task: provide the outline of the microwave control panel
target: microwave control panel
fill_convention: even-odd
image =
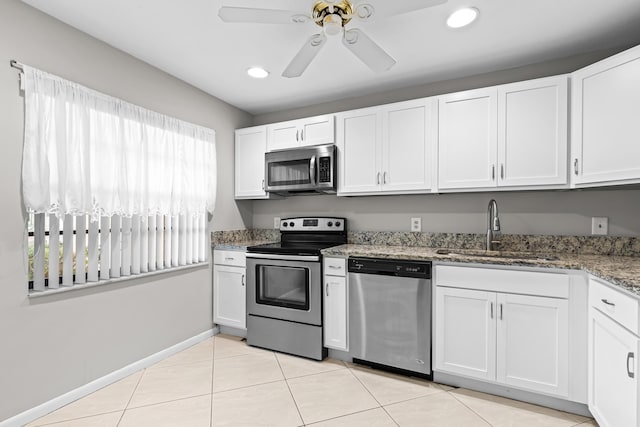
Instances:
[[[318,182],[320,183],[331,182],[331,157],[320,157],[319,160],[319,175]]]

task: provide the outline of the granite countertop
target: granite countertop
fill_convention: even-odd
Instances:
[[[245,240],[243,241],[236,241],[232,242],[218,243],[213,245],[213,249],[218,250],[246,251],[247,247],[252,246],[258,245],[262,244],[273,243],[273,241],[267,240]]]
[[[429,260],[433,261],[503,265],[546,268],[583,270],[595,276],[605,280],[640,298],[640,257],[595,255],[561,254],[549,254],[526,252],[517,252],[497,251],[490,254],[477,250],[451,249],[381,245],[369,245],[347,244],[322,250],[323,255],[330,256],[356,256],[377,258]]]

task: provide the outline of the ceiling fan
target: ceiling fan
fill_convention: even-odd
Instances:
[[[444,3],[448,0],[368,0],[361,0],[321,0],[314,3],[311,12],[224,6],[220,8],[218,14],[222,21],[229,23],[304,24],[310,22],[319,25],[323,30],[317,34],[312,35],[305,43],[282,73],[283,77],[300,77],[327,41],[327,36],[334,36],[342,33],[342,43],[348,49],[374,72],[387,71],[397,62],[375,42],[361,30],[356,28],[346,29],[351,20],[363,22],[372,21],[380,17],[386,17],[423,9]]]

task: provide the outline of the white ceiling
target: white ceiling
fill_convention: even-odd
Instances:
[[[221,5],[310,11],[315,0],[22,0],[50,15],[252,114],[259,114],[432,82],[514,67],[601,49],[640,43],[640,4],[638,0],[454,0],[434,7],[367,23],[353,21],[348,28],[361,28],[398,61],[390,71],[374,74],[335,39],[330,39],[303,75],[292,80],[279,76],[308,37],[320,31],[314,23],[284,25],[223,23],[216,14]],[[463,6],[474,6],[480,10],[479,19],[467,28],[453,30],[444,25],[448,14]],[[245,70],[254,65],[261,65],[272,73],[268,78],[258,81],[247,76]],[[403,0],[366,0],[374,6],[382,2]]]

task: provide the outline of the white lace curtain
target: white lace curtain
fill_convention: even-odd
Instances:
[[[24,66],[25,100],[25,136],[23,162],[23,193],[25,206],[29,212],[62,215],[88,215],[95,221],[101,216],[200,215],[206,212],[213,212],[216,193],[216,174],[215,131],[156,113],[28,66]]]

